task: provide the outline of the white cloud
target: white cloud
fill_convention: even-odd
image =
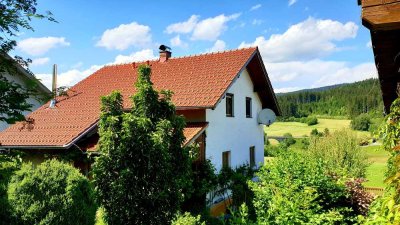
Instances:
[[[252,22],[253,25],[260,25],[265,21],[258,19],[254,19]]]
[[[129,24],[122,24],[115,28],[107,29],[102,35],[101,39],[97,42],[96,46],[103,47],[107,49],[111,49],[124,50],[132,46],[137,47],[145,47],[150,44],[152,39],[150,31],[150,27],[136,23],[137,22],[133,22]]]
[[[173,24],[169,25],[166,29],[165,32],[169,34],[175,33],[182,34],[191,34],[191,40],[200,40],[213,41],[217,40],[220,35],[228,28],[227,24],[229,21],[237,19],[241,14],[239,13],[226,16],[223,14],[213,17],[207,18],[203,20],[199,20],[199,16],[193,15],[186,21]],[[171,44],[174,40],[177,44],[177,37],[173,37],[176,39],[171,41]]]
[[[314,59],[325,56],[341,49],[336,46],[335,42],[351,38],[356,38],[358,27],[354,22],[348,22],[344,24],[340,22],[331,20],[318,20],[310,17],[306,20],[297,24],[291,26],[287,31],[282,34],[273,34],[268,40],[263,36],[257,37],[253,43],[248,43],[242,42],[239,47],[243,47],[258,46],[263,56],[264,61],[273,62],[304,60]]]
[[[180,35],[175,36],[174,38],[170,39],[170,42],[172,47],[176,47],[187,48],[188,46],[189,45],[185,42],[181,40]]]
[[[33,56],[37,56],[42,55],[49,51],[50,49],[64,46],[68,46],[71,44],[65,40],[65,37],[42,37],[40,38],[28,38],[18,42],[17,49],[28,54]]]
[[[292,85],[307,87],[307,88],[314,87],[318,87],[342,83],[348,83],[366,79],[373,77],[377,77],[377,71],[374,63],[364,63],[352,66],[345,62],[335,61],[312,60],[308,61],[298,61],[274,63],[265,63],[270,77],[275,86],[283,87],[294,86]]]
[[[202,40],[213,41],[217,39],[227,28],[227,22],[237,19],[240,15],[238,12],[237,14],[233,14],[228,16],[226,16],[223,14],[212,18],[208,18],[198,22],[193,31],[193,33],[191,39],[194,40]]]
[[[127,55],[118,55],[115,59],[115,60],[113,64],[125,63],[132,62],[136,62],[155,59],[158,57],[154,55],[153,50],[149,49],[145,49],[137,52],[135,52],[131,53],[133,54]]]
[[[298,0],[289,0],[288,5],[290,6],[294,5],[297,1]]]
[[[70,70],[69,71],[58,74],[57,79],[57,85],[58,87],[65,86],[72,86],[74,85],[83,79],[94,73],[96,71],[102,67],[98,65],[94,65],[89,68],[85,70],[81,71],[76,69]],[[52,74],[35,74],[37,78],[41,80],[42,83],[46,86],[51,89],[52,78]]]
[[[46,57],[42,58],[37,58],[32,60],[31,66],[39,66],[47,64],[50,60],[50,58]]]
[[[206,52],[215,52],[222,51],[226,49],[226,44],[225,42],[221,40],[217,40],[214,44],[209,50],[208,48]]]
[[[259,4],[252,6],[250,9],[250,11],[253,11],[258,9],[261,8],[262,5],[260,4]]]
[[[367,42],[366,47],[368,48],[372,48],[372,41],[368,41],[370,42]]]
[[[198,23],[199,17],[198,15],[192,15],[187,21],[183,22],[181,22],[169,25],[166,29],[165,32],[169,34],[176,33],[188,33],[192,32],[197,23]]]

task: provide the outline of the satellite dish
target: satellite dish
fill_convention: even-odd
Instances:
[[[276,120],[276,114],[270,109],[266,108],[266,109],[261,110],[258,115],[258,122],[261,124],[267,125],[268,126],[275,122]]]

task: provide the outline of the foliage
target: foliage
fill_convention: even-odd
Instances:
[[[298,91],[297,92],[282,94],[277,96],[279,104],[281,108],[284,117],[296,117],[298,118],[310,115],[344,116],[353,117],[365,113],[380,117],[382,114],[383,105],[379,83],[379,79],[368,79],[363,81],[331,87],[327,87],[323,89]]]
[[[369,165],[368,158],[365,152],[361,149],[356,135],[349,130],[342,129],[342,130],[333,132],[330,136],[321,138],[317,137],[311,137],[308,152],[309,158],[322,159],[325,161],[328,172],[343,175],[347,177],[360,178],[365,177],[366,173],[366,169]]]
[[[247,213],[250,219],[255,219],[255,212],[253,204],[254,195],[253,191],[249,187],[248,183],[254,176],[255,170],[248,165],[243,165],[234,169],[228,168],[223,168],[220,172],[218,176],[219,182],[219,187],[223,187],[219,191],[224,193],[230,190],[232,199],[231,210],[236,211],[239,209],[242,204],[245,204]]]
[[[215,168],[209,159],[203,161],[194,161],[192,164],[192,172],[191,174],[192,184],[189,188],[189,190],[184,190],[183,192],[186,197],[182,205],[182,211],[187,211],[196,214],[203,213],[206,208],[207,203],[206,201],[206,195],[213,190],[215,190],[218,184],[218,178],[215,172]]]
[[[296,141],[293,137],[292,134],[288,133],[285,133],[283,136],[284,140],[279,144],[283,144],[281,145],[288,147],[296,143]]]
[[[288,147],[286,145],[282,145],[281,143],[277,145],[270,145],[272,144],[266,145],[264,147],[264,156],[267,157],[274,157],[278,156],[281,152],[287,151]]]
[[[97,209],[96,214],[95,221],[95,225],[107,225],[106,221],[105,220],[105,214],[104,209],[105,208],[101,207]]]
[[[191,214],[187,212],[182,215],[183,214],[177,214],[175,218],[172,222],[171,225],[205,225],[206,223],[201,221],[201,217],[200,215],[196,216],[197,217],[191,215]]]
[[[94,202],[94,195],[88,179],[82,175],[79,171],[70,165],[54,160],[48,160],[35,167],[30,163],[23,164],[21,170],[17,171],[10,181],[8,188],[8,196],[10,204],[20,224],[93,224],[95,216],[96,206]]]
[[[372,124],[370,116],[367,114],[360,114],[352,120],[350,125],[353,130],[366,131],[368,131],[370,128],[371,122]]]
[[[312,117],[308,117],[306,121],[307,125],[311,126],[314,125],[318,124],[318,120],[317,117],[313,116]]]
[[[318,129],[314,128],[316,129],[313,129],[310,133],[311,137],[322,137],[324,134],[318,131]]]
[[[363,190],[363,188],[362,184],[365,180],[361,178],[355,178],[357,179],[352,179],[345,182],[345,184],[350,196],[350,203],[353,207],[353,210],[358,214],[362,215],[366,215],[369,209],[369,207],[373,200],[373,195]]]
[[[384,148],[390,153],[390,157],[388,160],[388,168],[385,181],[387,185],[384,195],[376,200],[373,204],[366,220],[365,224],[400,224],[400,153],[399,149],[400,139],[400,98],[397,98],[392,104],[390,113],[386,117],[384,126],[382,126],[380,133],[382,137]]]
[[[23,111],[28,110],[33,106],[26,101],[30,95],[38,94],[36,90],[37,85],[37,81],[32,83],[28,83],[26,88],[14,82],[8,80],[3,74],[6,73],[13,74],[17,73],[16,64],[20,64],[26,68],[31,61],[32,60],[25,60],[17,56],[13,59],[6,55],[15,48],[17,43],[14,39],[17,37],[21,29],[34,30],[30,23],[33,18],[43,19],[47,19],[51,21],[55,21],[50,12],[46,12],[45,14],[38,14],[36,8],[37,4],[37,0],[4,0],[0,2],[0,31],[3,35],[0,38],[0,116],[0,121],[4,121],[8,123],[14,123],[15,121],[24,120]]]
[[[7,192],[7,187],[10,180],[14,172],[20,168],[21,164],[21,158],[17,156],[12,156],[8,154],[0,154],[0,210],[0,224],[11,224],[13,223],[12,212],[8,201]]]
[[[355,219],[356,215],[349,205],[346,189],[345,185],[335,177],[326,175],[324,162],[321,160],[311,160],[299,153],[289,152],[282,154],[263,167],[257,175],[261,181],[250,184],[255,194],[254,204],[256,212],[258,224],[326,224],[349,223]]]
[[[188,150],[182,147],[185,139],[183,132],[185,122],[183,117],[176,115],[176,111],[171,99],[172,92],[166,91],[156,92],[150,79],[151,68],[142,64],[138,69],[138,79],[135,85],[137,92],[132,98],[133,104],[132,110],[124,111],[121,93],[115,92],[101,99],[102,104],[99,125],[99,149],[101,154],[94,163],[93,175],[99,202],[104,207],[106,214],[106,219],[109,224],[164,224],[171,221],[186,196],[181,193],[189,188],[192,183],[190,177],[191,163]]]

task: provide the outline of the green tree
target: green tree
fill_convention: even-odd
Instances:
[[[96,208],[93,191],[88,179],[81,174],[77,169],[68,164],[55,160],[48,160],[37,166],[30,163],[23,164],[21,169],[14,174],[8,186],[8,194],[9,202],[19,224],[57,224],[61,225],[78,224],[94,224],[95,214]]]
[[[19,84],[12,82],[5,78],[4,73],[13,74],[17,73],[16,64],[19,64],[25,67],[27,67],[31,60],[25,60],[17,55],[14,59],[8,56],[8,53],[14,49],[17,44],[15,40],[21,29],[34,30],[30,23],[33,18],[43,19],[47,19],[51,21],[55,21],[50,12],[46,12],[45,14],[38,14],[36,8],[37,4],[37,0],[2,0],[0,3],[0,31],[2,35],[0,35],[0,116],[0,120],[9,123],[25,119],[21,112],[28,110],[32,107],[26,100],[31,96],[37,94],[36,89],[37,82],[27,84],[27,88],[23,87]]]
[[[138,79],[135,85],[137,92],[132,98],[133,108],[129,111],[124,111],[122,105],[122,95],[117,91],[101,99],[102,103],[99,127],[100,138],[99,143],[100,156],[95,160],[93,172],[95,184],[100,204],[104,207],[108,224],[165,224],[172,220],[184,199],[183,190],[188,190],[188,185],[191,185],[190,173],[191,165],[188,151],[182,146],[185,139],[183,132],[185,122],[183,117],[176,115],[176,111],[171,99],[171,92],[167,91],[158,92],[153,89],[153,85],[150,79],[151,71],[150,67],[142,65],[138,69]]]
[[[353,130],[366,131],[368,131],[370,127],[372,122],[370,116],[367,114],[360,114],[352,120],[350,125]]]
[[[0,219],[1,217],[0,223],[1,225],[6,224],[11,224],[14,222],[12,217],[12,213],[8,200],[7,194],[7,190],[8,184],[13,174],[16,170],[20,168],[21,164],[21,158],[4,154],[0,154]]]

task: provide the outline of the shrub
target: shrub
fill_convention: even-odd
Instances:
[[[315,160],[322,159],[326,162],[327,171],[331,173],[343,174],[349,177],[360,178],[365,177],[366,169],[369,165],[368,159],[366,153],[360,148],[359,144],[358,139],[353,131],[343,129],[345,130],[336,131],[329,136],[322,138],[312,137],[310,141],[310,145],[307,152],[309,153],[309,158],[314,158]]]
[[[352,120],[350,125],[353,130],[366,131],[368,131],[370,127],[371,123],[371,119],[369,115],[367,114],[360,114],[360,115],[356,117]]]
[[[93,224],[95,218],[96,206],[94,202],[94,195],[88,179],[82,175],[79,171],[70,165],[54,160],[48,160],[35,167],[30,163],[23,164],[21,170],[17,171],[10,181],[8,189],[9,202],[17,218],[21,224]]]
[[[197,217],[191,215],[191,214],[187,212],[182,215],[183,214],[177,214],[175,218],[172,222],[171,225],[205,225],[205,222],[201,222],[201,217],[200,215],[196,216]]]
[[[296,143],[296,141],[293,137],[292,134],[288,133],[287,133],[283,134],[283,136],[284,140],[279,144],[286,145],[284,146],[288,147]]]
[[[312,136],[317,137],[322,137],[323,135],[323,133],[319,132],[316,128],[314,129],[310,132],[310,136],[311,136],[314,137]]]
[[[257,217],[258,224],[337,224],[348,223],[356,218],[356,216],[348,203],[346,188],[336,177],[327,175],[323,160],[311,160],[301,153],[287,152],[279,156],[274,160],[264,166],[258,174],[259,182],[251,183],[251,187],[255,194],[254,204]]]
[[[264,148],[264,156],[267,157],[274,157],[278,156],[281,152],[284,152],[288,150],[288,146],[285,145],[280,143],[281,144],[275,145],[265,145]]]
[[[318,120],[317,117],[308,117],[306,121],[307,125],[310,126],[318,124]]]

